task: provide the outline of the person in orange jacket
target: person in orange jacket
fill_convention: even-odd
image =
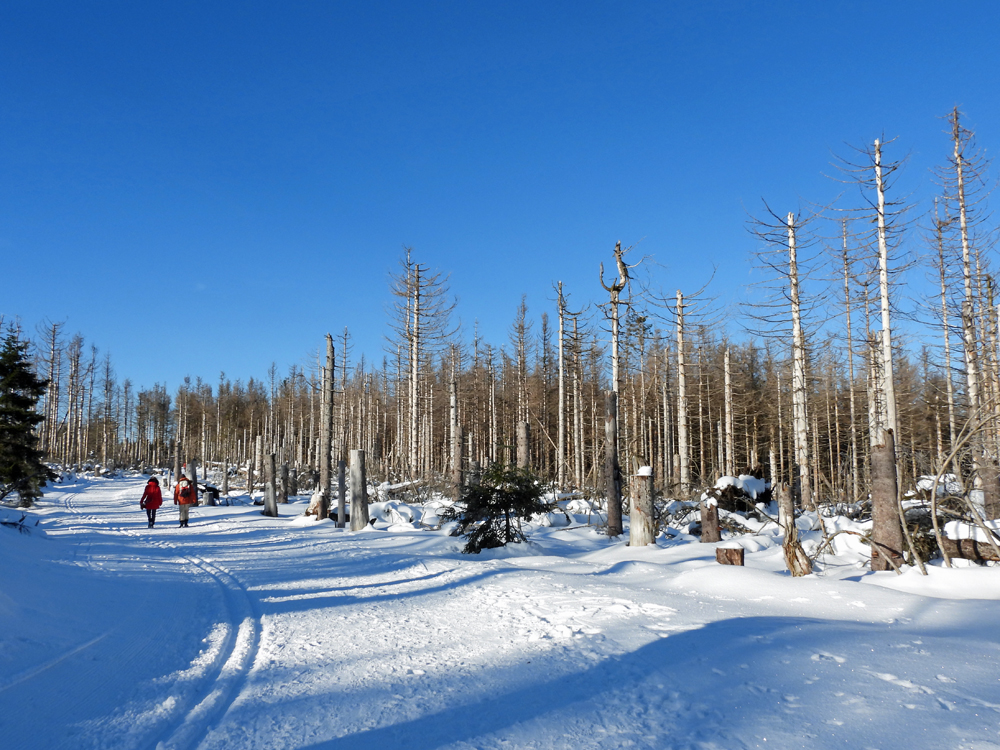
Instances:
[[[174,490],[174,504],[179,506],[180,527],[188,527],[189,515],[190,506],[197,504],[197,489],[192,482],[186,475],[182,475],[176,484]]]
[[[148,520],[148,528],[154,528],[157,509],[161,507],[162,503],[162,496],[158,480],[152,476],[148,481],[140,501],[140,507],[146,511]]]

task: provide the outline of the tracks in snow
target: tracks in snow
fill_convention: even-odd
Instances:
[[[223,718],[234,701],[254,664],[260,644],[261,620],[258,606],[241,581],[225,568],[202,557],[179,549],[175,543],[147,538],[141,533],[114,522],[106,523],[93,514],[82,511],[76,503],[77,493],[65,495],[66,509],[87,521],[149,544],[170,554],[172,558],[199,571],[217,586],[225,603],[228,618],[209,635],[210,646],[201,664],[197,662],[177,679],[167,695],[158,702],[169,712],[158,722],[157,736],[166,739],[150,740],[145,746],[157,750],[194,750]],[[192,690],[192,681],[201,687]],[[135,502],[130,493],[128,501]]]

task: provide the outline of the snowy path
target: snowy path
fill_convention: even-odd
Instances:
[[[176,514],[166,507],[156,529],[148,531],[137,505],[142,479],[85,482],[47,497],[40,516],[48,538],[3,533],[0,551],[8,576],[0,588],[0,736],[17,748],[418,748],[908,748],[1000,748],[1000,569],[938,570],[930,577],[863,574],[845,561],[840,573],[794,581],[781,574],[780,551],[760,538],[744,569],[717,566],[711,544],[633,550],[582,530],[538,529],[531,554],[478,558],[458,554],[459,540],[406,527],[350,533],[300,518],[302,504],[282,506],[280,519],[265,519],[253,508],[197,508],[190,529],[176,529]]]

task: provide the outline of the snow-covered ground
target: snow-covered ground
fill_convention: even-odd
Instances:
[[[747,548],[745,569],[716,564],[714,545],[658,540],[658,546],[635,550],[575,524],[534,529],[531,544],[478,557],[460,554],[461,540],[401,523],[353,533],[302,517],[306,499],[280,507],[280,519],[264,518],[255,507],[195,508],[189,529],[178,529],[174,507],[165,505],[156,529],[148,530],[138,501],[145,478],[82,480],[49,493],[27,522],[41,521],[30,535],[0,527],[0,746],[7,748],[324,748],[716,748],[1000,748],[1000,568],[930,568],[930,575],[870,573],[856,565],[863,553],[844,548],[819,574],[796,580],[787,576],[773,527],[740,542]]]

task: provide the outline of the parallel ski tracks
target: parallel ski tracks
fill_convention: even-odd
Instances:
[[[237,697],[253,666],[260,646],[261,618],[258,604],[241,581],[228,570],[202,557],[179,549],[176,544],[162,540],[150,540],[139,532],[114,523],[107,523],[92,514],[82,511],[75,502],[79,493],[69,493],[64,499],[68,510],[87,521],[134,538],[140,538],[146,543],[170,553],[173,559],[198,569],[216,584],[222,593],[228,616],[222,641],[214,648],[215,654],[203,677],[199,680],[204,686],[194,693],[182,688],[179,680],[160,704],[171,702],[173,706],[171,717],[157,722],[157,736],[165,739],[151,739],[144,746],[153,750],[195,750],[222,719]]]

